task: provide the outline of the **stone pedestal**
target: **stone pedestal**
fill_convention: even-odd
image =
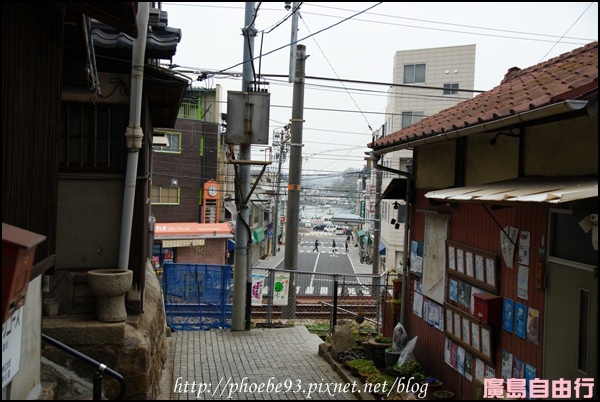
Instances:
[[[127,317],[125,302],[125,294],[130,290],[132,283],[133,271],[129,270],[107,269],[88,270],[87,277],[89,286],[97,297],[97,320],[103,322],[118,322],[125,321]]]

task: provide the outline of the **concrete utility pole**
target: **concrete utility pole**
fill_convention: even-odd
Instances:
[[[297,46],[296,46],[298,26],[298,16],[299,12],[300,2],[293,2],[292,9],[293,13],[292,17],[291,38],[290,55],[289,78],[289,82],[293,84],[295,77],[296,60],[297,52]]]
[[[375,175],[375,220],[373,221],[374,229],[374,234],[372,254],[372,275],[379,275],[380,271],[379,264],[380,259],[379,256],[379,246],[381,235],[381,202],[382,172],[375,168],[371,170]],[[383,285],[385,284],[381,278],[378,278],[374,288],[375,289],[374,294],[375,300],[380,300],[381,294],[380,292],[383,290]],[[381,317],[381,303],[376,303],[376,317]],[[376,164],[373,164],[376,168]]]
[[[298,44],[297,49],[296,71],[293,90],[293,98],[291,126],[290,160],[288,186],[288,206],[286,218],[287,229],[285,239],[284,268],[297,271],[299,214],[299,206],[301,186],[302,160],[302,142],[304,91],[305,73],[305,46]],[[295,318],[296,303],[295,276],[291,273],[288,291],[288,304],[282,308],[282,318],[289,319]]]
[[[276,252],[279,251],[278,230],[280,226],[279,211],[280,190],[281,174],[281,170],[283,162],[287,159],[287,151],[288,143],[290,139],[289,134],[289,129],[287,125],[283,133],[282,133],[282,138],[280,138],[279,142],[278,169],[276,181],[275,197],[274,216],[274,228],[275,232],[273,236],[274,239],[272,251],[272,255],[276,257]],[[284,134],[286,138],[283,138]]]
[[[249,330],[250,322],[246,323],[246,304],[247,284],[250,277],[251,263],[250,235],[248,227],[249,217],[249,208],[240,201],[238,205],[238,214],[236,218],[236,224],[233,295],[232,308],[232,331]],[[251,56],[254,52],[254,39],[256,32],[254,25],[255,2],[245,2],[245,22],[243,30],[244,39],[243,58],[242,91],[252,91],[250,82],[253,82],[252,63]],[[240,188],[241,194],[237,194],[236,200],[245,200],[250,192],[250,165],[242,164],[239,167]],[[239,159],[246,161],[251,160],[251,144],[239,144],[240,150]]]
[[[382,176],[382,172],[376,169],[371,170],[375,175],[375,220],[373,221],[374,231],[373,245],[372,256],[373,263],[372,268],[372,274],[376,275],[379,274],[379,246],[381,235],[381,203],[380,196],[381,198]]]

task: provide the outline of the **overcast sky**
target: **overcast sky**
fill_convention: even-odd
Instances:
[[[392,83],[393,58],[396,51],[476,44],[475,90],[488,90],[498,85],[508,69],[514,66],[525,68],[598,40],[598,3],[575,2],[511,3],[476,2],[472,3],[409,3],[403,2],[349,3],[301,3],[298,27],[298,42],[306,46],[306,75],[311,76],[380,83]],[[307,79],[304,93],[303,158],[303,176],[321,172],[336,175],[349,168],[360,169],[365,163],[363,159],[372,131],[383,126],[387,85],[347,83]],[[172,62],[189,70],[234,73],[242,73],[243,45],[242,28],[244,24],[245,3],[180,3],[162,2],[162,9],[168,13],[168,26],[182,29],[182,38]],[[260,6],[255,24],[258,33],[254,39],[255,56],[264,55],[254,61],[254,70],[266,75],[287,75],[289,71],[289,46],[291,35],[291,18],[283,21],[288,14],[284,2],[255,2]],[[271,97],[270,132],[286,125],[291,117],[294,86],[284,78],[265,77]],[[242,91],[241,78],[220,74],[193,86],[212,87],[218,84],[225,90]],[[261,147],[252,146],[254,158],[265,158]],[[225,93],[223,100],[225,112],[227,98]],[[287,162],[282,169],[287,171]]]

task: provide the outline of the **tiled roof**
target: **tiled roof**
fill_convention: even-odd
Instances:
[[[368,145],[371,149],[382,150],[389,147],[406,144],[429,137],[494,121],[552,104],[575,99],[598,88],[598,42],[593,42],[582,47],[549,60],[522,70],[515,67],[509,69],[500,85],[473,98],[441,111],[399,131],[390,134]]]

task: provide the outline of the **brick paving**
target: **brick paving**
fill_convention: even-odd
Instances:
[[[237,399],[242,400],[357,400],[356,396],[350,392],[338,392],[345,382],[318,353],[318,346],[322,341],[318,336],[309,333],[304,325],[284,328],[254,329],[247,331],[232,331],[228,329],[213,329],[206,331],[178,331],[173,333],[169,339],[169,349],[161,384],[161,399],[168,400],[202,399],[213,400]],[[335,383],[339,388],[334,391]],[[256,388],[262,386],[262,391]]]

